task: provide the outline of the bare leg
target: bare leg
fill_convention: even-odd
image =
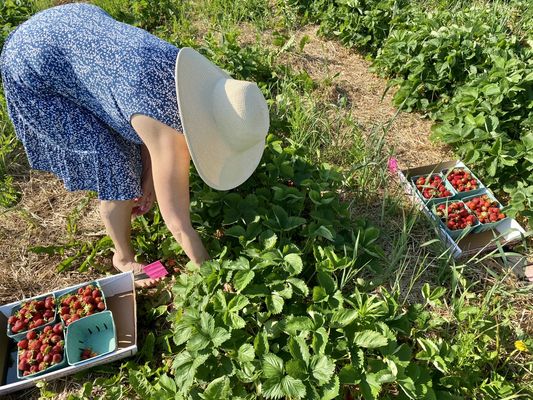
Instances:
[[[122,271],[133,271],[134,273],[141,272],[144,265],[135,261],[135,255],[131,243],[131,212],[134,205],[133,201],[129,200],[121,201],[110,201],[106,200],[100,202],[100,213],[108,234],[111,238],[115,246],[115,253],[113,257],[113,265],[118,269]],[[153,285],[155,281],[147,279],[145,280],[136,281],[136,286],[143,287]]]

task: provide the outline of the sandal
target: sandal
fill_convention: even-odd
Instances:
[[[136,288],[142,289],[143,288],[151,288],[156,286],[162,280],[159,278],[151,278],[145,271],[146,266],[143,266],[139,263],[134,263],[136,264],[132,269],[128,270],[124,270],[117,267],[113,264],[113,266],[117,271],[121,272],[132,272],[134,277],[134,281]]]

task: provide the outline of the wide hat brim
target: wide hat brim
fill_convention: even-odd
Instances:
[[[238,186],[248,179],[257,167],[264,151],[265,145],[263,141],[243,151],[237,151],[226,143],[218,132],[211,108],[215,86],[221,80],[232,79],[229,75],[195,50],[191,48],[183,48],[179,51],[176,63],[175,78],[177,99],[183,131],[192,160],[199,175],[207,185],[218,190],[228,190]]]

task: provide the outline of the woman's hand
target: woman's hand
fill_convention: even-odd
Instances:
[[[132,210],[132,216],[135,217],[142,215],[149,211],[152,207],[156,197],[154,188],[150,155],[145,145],[141,145],[141,154],[143,169],[141,179],[142,196],[138,198],[134,199],[135,204]]]

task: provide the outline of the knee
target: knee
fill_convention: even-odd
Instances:
[[[100,202],[99,209],[101,217],[105,220],[109,220],[126,215],[131,214],[131,212],[134,202],[131,200],[116,201],[112,200],[101,200]]]

